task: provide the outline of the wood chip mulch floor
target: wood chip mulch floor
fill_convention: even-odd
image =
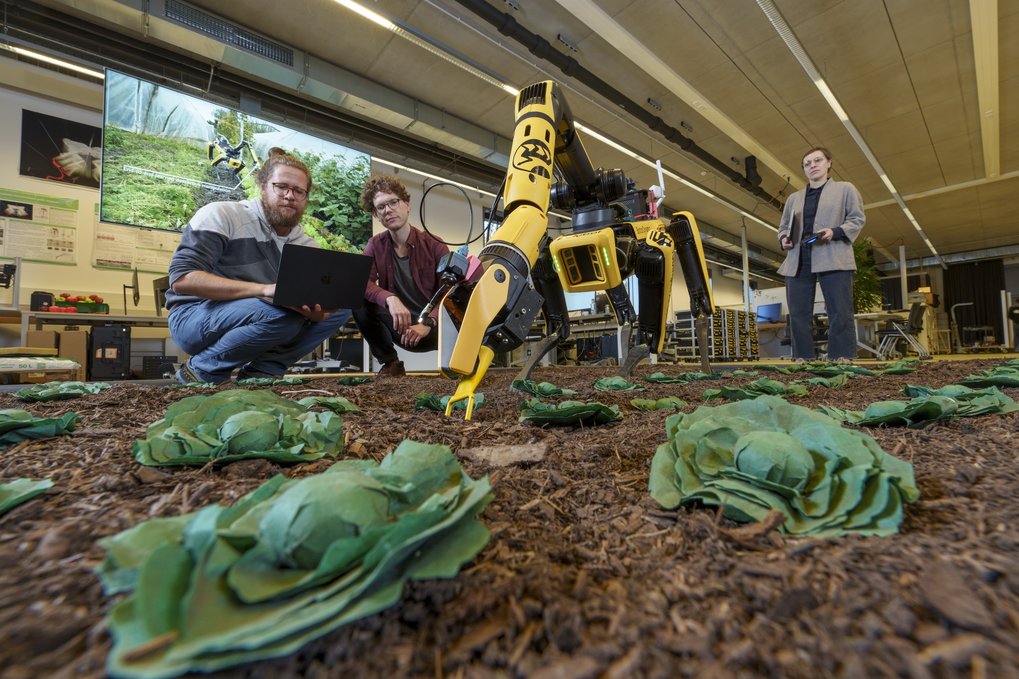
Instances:
[[[460,456],[471,476],[490,475],[496,497],[481,516],[493,535],[487,547],[453,579],[410,583],[399,605],[312,642],[289,657],[236,667],[218,677],[529,677],[540,679],[659,677],[1019,678],[1019,414],[961,419],[919,430],[867,429],[885,450],[912,462],[923,498],[908,508],[900,534],[886,538],[791,539],[765,527],[740,527],[705,507],[663,511],[646,492],[650,458],[665,439],[665,413],[644,413],[630,405],[631,393],[594,391],[592,384],[614,368],[542,368],[532,377],[578,390],[580,399],[620,405],[624,421],[594,428],[540,428],[517,421],[523,396],[508,389],[514,373],[493,370],[481,384],[487,400],[471,421],[413,409],[415,393],[451,394],[455,384],[446,378],[411,376],[347,388],[328,378],[275,390],[292,399],[317,393],[345,395],[365,412],[345,417],[347,456],[380,459],[405,438],[449,445],[455,453],[498,444],[545,444],[545,460],[497,468]],[[101,677],[110,642],[103,618],[111,605],[91,570],[104,556],[96,541],[153,517],[172,516],[215,502],[230,503],[278,472],[294,478],[322,471],[329,462],[284,467],[259,460],[215,468],[151,469],[134,462],[131,446],[173,401],[201,391],[123,383],[99,394],[69,401],[27,404],[0,393],[0,408],[22,408],[42,417],[77,411],[82,419],[72,436],[22,443],[0,452],[0,479],[51,478],[56,487],[0,518],[0,678]],[[993,359],[925,362],[911,375],[857,378],[841,389],[815,388],[794,403],[862,409],[872,401],[899,398],[906,383],[943,386],[996,363]],[[639,379],[654,371],[679,372],[696,366],[640,366],[633,380],[647,386],[641,397],[679,396],[696,408],[708,383],[654,385]],[[741,384],[755,378],[730,376],[725,384]],[[795,377],[761,373],[787,382]],[[1004,390],[1019,401],[1019,389]]]

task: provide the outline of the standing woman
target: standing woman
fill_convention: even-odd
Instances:
[[[811,327],[816,283],[820,284],[829,320],[828,359],[835,361],[851,361],[856,357],[857,347],[853,300],[853,282],[856,264],[852,245],[865,223],[861,196],[853,184],[828,179],[833,157],[825,147],[814,147],[803,156],[802,164],[809,186],[791,195],[785,205],[778,233],[781,249],[789,252],[777,273],[786,276],[792,355],[794,359],[813,360],[814,350]]]

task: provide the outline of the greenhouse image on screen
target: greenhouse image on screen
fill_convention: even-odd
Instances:
[[[181,232],[198,208],[210,202],[241,200],[260,196],[255,174],[272,147],[279,147],[299,157],[311,169],[314,185],[301,226],[325,248],[361,252],[372,234],[371,216],[359,209],[358,196],[370,172],[370,155],[221,105],[113,71],[106,73],[100,219],[105,222]]]

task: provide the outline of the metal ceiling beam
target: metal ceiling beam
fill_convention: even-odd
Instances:
[[[956,264],[993,259],[1019,256],[1019,244],[946,255],[940,258],[928,257],[911,259],[906,261],[906,267],[910,269],[942,265],[942,260],[949,264]],[[899,266],[899,261],[876,265],[875,269],[882,271],[898,270]]]

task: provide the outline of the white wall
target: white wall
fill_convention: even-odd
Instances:
[[[742,281],[723,276],[720,269],[709,265],[709,282],[713,300],[716,307],[734,308],[743,308],[743,302]],[[683,272],[677,259],[674,263],[672,287],[669,318],[675,318],[675,313],[690,311],[690,299]]]
[[[95,206],[99,200],[99,190],[19,175],[22,109],[101,127],[102,87],[11,60],[5,60],[0,78],[0,159],[0,187],[78,201],[76,264],[72,266],[23,261],[20,274],[21,289],[19,305],[28,308],[32,291],[98,294],[110,304],[112,314],[123,314],[123,285],[131,283],[132,272],[98,269],[92,266]],[[128,315],[156,316],[152,282],[158,275],[139,272],[140,303],[134,307],[128,292]],[[132,334],[135,346],[145,353],[161,354],[161,339],[146,351],[145,338],[161,338],[167,335],[165,329],[134,328]],[[0,346],[17,346],[20,342],[20,329],[15,323],[0,324]],[[12,290],[0,288],[0,305],[13,304]]]

